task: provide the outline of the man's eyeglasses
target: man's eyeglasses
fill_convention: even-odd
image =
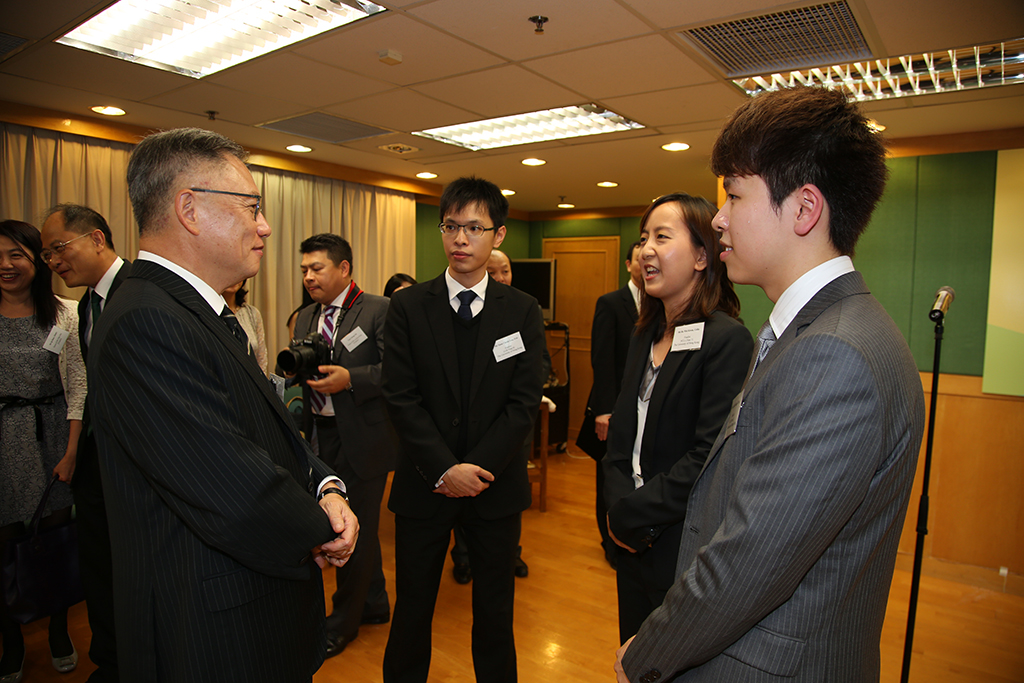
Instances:
[[[253,211],[254,220],[257,220],[260,212],[261,211],[262,199],[261,195],[217,190],[204,188],[190,188],[191,191],[217,194],[234,196],[251,198],[256,200],[256,204],[250,207]]]
[[[443,222],[438,226],[442,234],[454,237],[462,229],[469,238],[479,238],[488,231],[496,231],[498,227],[485,228],[479,225],[461,225]]]
[[[91,232],[81,235],[65,242],[58,242],[51,248],[43,249],[40,253],[41,258],[45,263],[49,264],[54,257],[61,255],[69,244],[85,237],[89,236]]]

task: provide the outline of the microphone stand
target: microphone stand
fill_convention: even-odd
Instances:
[[[932,310],[929,317],[936,323],[934,335],[935,341],[930,404],[922,488],[918,512],[917,533],[908,612],[908,618],[901,678],[901,683],[908,683],[914,631],[925,538],[928,532],[927,526],[929,503],[928,494],[937,404],[941,345],[944,329],[943,323],[944,315],[943,310]]]

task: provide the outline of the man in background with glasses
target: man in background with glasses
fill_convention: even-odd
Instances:
[[[521,512],[530,506],[531,496],[523,447],[539,408],[543,379],[542,351],[545,344],[540,312],[535,298],[488,278],[487,263],[492,250],[500,245],[506,234],[507,201],[495,184],[476,178],[460,178],[446,187],[440,201],[442,244],[449,264],[442,276],[393,294],[384,330],[383,391],[401,447],[388,506],[396,514],[396,602],[383,667],[384,683],[426,683],[431,657],[431,623],[452,528],[459,523],[465,532],[474,579],[472,654],[477,682],[514,683],[517,679],[513,631],[514,569],[521,528]]]
[[[76,512],[81,579],[87,603],[89,625],[92,633],[89,655],[97,668],[88,679],[90,683],[118,682],[118,672],[114,617],[113,580],[110,539],[95,442],[89,412],[86,408],[72,485]],[[128,276],[130,264],[116,254],[110,229],[104,217],[89,207],[68,203],[57,205],[49,210],[42,229],[42,259],[71,287],[87,286],[78,306],[80,347],[85,361],[93,332],[104,307]]]
[[[128,166],[129,194],[140,233],[140,251],[127,280],[100,317],[89,348],[89,408],[96,435],[111,535],[119,664],[123,681],[308,683],[325,658],[326,646],[324,594],[320,566],[344,564],[351,555],[359,526],[344,497],[344,485],[327,466],[314,457],[248,347],[246,334],[219,292],[257,273],[270,229],[260,210],[262,202],[240,146],[216,133],[188,127],[147,136],[133,151]]]

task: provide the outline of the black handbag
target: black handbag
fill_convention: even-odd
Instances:
[[[601,460],[605,454],[607,449],[607,443],[598,439],[595,429],[595,415],[589,405],[585,410],[584,418],[576,440],[576,445],[582,450],[595,460]]]
[[[4,600],[13,619],[23,624],[58,613],[83,600],[84,595],[80,577],[77,530],[74,519],[41,530],[40,525],[51,489],[58,479],[56,474],[47,485],[26,534],[12,539],[7,544],[0,577]]]

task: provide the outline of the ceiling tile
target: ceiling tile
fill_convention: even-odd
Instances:
[[[1024,36],[1024,2],[1020,0],[977,0],[967,5],[958,0],[865,0],[886,52],[878,57],[897,56],[926,51],[932,51],[976,45]]]
[[[11,1],[0,3],[0,31],[31,39],[42,39],[62,28],[69,30],[109,5],[109,0],[32,0],[31,2]]]
[[[728,84],[708,84],[616,98],[609,98],[602,100],[603,104],[621,115],[650,127],[655,127],[677,123],[681,121],[704,121],[725,119],[746,97]]]
[[[592,100],[710,82],[716,80],[708,71],[688,57],[676,46],[660,35],[652,35],[575,51],[525,62],[525,66],[569,88],[584,93]]]
[[[688,0],[684,2],[677,0],[624,0],[629,6],[662,29],[676,27],[701,25],[715,22],[738,15],[759,15],[792,8],[793,3],[780,3],[771,6],[763,0]]]
[[[324,111],[367,124],[403,132],[408,132],[469,121],[480,118],[479,114],[455,107],[410,90],[396,90],[325,108]]]
[[[439,0],[428,5],[409,9],[410,13],[477,45],[513,60],[521,60],[634,36],[650,32],[651,28],[614,0],[560,0],[556,2],[524,2],[520,1],[484,2],[477,0]],[[541,35],[535,34],[535,25],[527,19],[539,13],[549,18]]]
[[[490,67],[502,62],[499,58],[475,48],[460,40],[403,15],[390,14],[364,20],[299,45],[293,52],[309,58],[383,81],[400,85],[408,85]],[[391,49],[401,53],[403,62],[393,66],[380,62],[378,52]]]
[[[128,100],[139,101],[194,82],[191,78],[62,45],[50,43],[40,45],[19,54],[0,65],[1,71],[45,82],[118,97]]]
[[[269,95],[277,99],[292,101],[314,108],[355,99],[395,87],[389,84],[289,53],[285,53],[270,59],[261,59],[235,67],[205,78],[204,81],[230,87],[235,90],[261,96]]]
[[[253,125],[282,118],[305,111],[306,107],[298,103],[275,99],[266,95],[245,93],[204,81],[189,85],[172,92],[148,99],[145,103],[200,115],[208,110],[218,111],[217,118],[242,124]]]
[[[488,118],[540,110],[582,103],[585,97],[557,85],[518,66],[510,65],[414,86],[415,90],[471,111],[476,111]]]

